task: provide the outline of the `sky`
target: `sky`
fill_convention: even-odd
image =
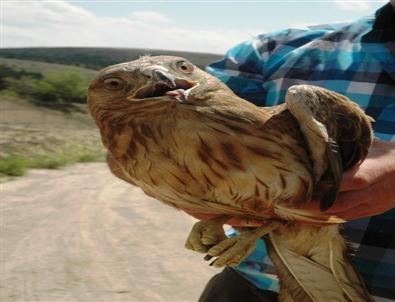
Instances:
[[[141,48],[192,51],[223,54],[229,48],[258,34],[292,27],[303,28],[310,25],[346,22],[374,14],[375,10],[384,5],[389,0],[285,0],[207,1],[176,0],[170,1],[148,1],[50,0],[1,0],[0,5],[1,23],[0,48],[17,47],[108,47]]]

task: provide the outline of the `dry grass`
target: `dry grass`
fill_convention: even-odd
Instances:
[[[80,112],[66,113],[37,106],[15,97],[5,96],[0,96],[0,110],[2,114],[0,118],[0,177],[17,176],[23,176],[29,168],[39,168],[54,169],[78,162],[102,161],[104,157],[104,149],[101,143],[99,133],[88,115]]]

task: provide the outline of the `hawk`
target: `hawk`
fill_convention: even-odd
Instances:
[[[284,104],[271,107],[258,107],[234,94],[226,85],[181,57],[163,56],[146,56],[137,60],[107,67],[98,74],[89,87],[88,100],[90,111],[100,131],[103,144],[108,150],[107,161],[112,172],[121,179],[139,187],[147,194],[175,208],[187,211],[218,213],[216,218],[199,221],[193,227],[185,244],[187,248],[207,254],[205,259],[214,258],[213,266],[236,265],[254,249],[257,239],[264,236],[270,256],[276,267],[281,284],[280,301],[372,301],[361,279],[347,258],[345,242],[339,233],[339,225],[345,221],[324,213],[336,200],[343,171],[361,162],[366,156],[372,141],[372,120],[351,100],[334,92],[318,87],[306,85],[291,86],[287,91]],[[232,216],[262,220],[262,227],[243,229],[239,236],[225,238],[223,226]],[[301,205],[311,200],[312,196],[318,196],[322,212],[317,214],[301,209]]]

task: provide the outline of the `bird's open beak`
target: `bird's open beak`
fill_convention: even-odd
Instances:
[[[176,88],[176,84],[175,82],[176,78],[171,74],[162,70],[158,69],[157,69],[153,71],[153,80],[159,83],[163,83],[169,87],[174,89]]]
[[[171,97],[181,102],[186,101],[189,91],[193,88],[198,85],[198,82],[175,77],[175,76],[164,70],[160,69],[156,69],[152,71],[152,80],[145,85],[139,89],[132,95],[126,99],[132,100],[141,99],[139,100],[158,98],[166,96]]]

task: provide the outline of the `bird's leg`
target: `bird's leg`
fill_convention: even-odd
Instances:
[[[221,267],[227,265],[236,266],[254,250],[256,246],[256,241],[263,236],[285,225],[285,222],[277,221],[270,221],[268,224],[254,229],[250,231],[246,231],[234,237],[226,239],[209,249],[205,258],[205,260],[209,260],[213,257],[217,257],[210,265],[217,267]]]
[[[194,224],[187,239],[184,246],[188,249],[202,253],[206,253],[212,246],[222,241],[226,238],[223,227],[223,224],[231,218],[228,216],[222,216],[214,218],[200,221]]]

